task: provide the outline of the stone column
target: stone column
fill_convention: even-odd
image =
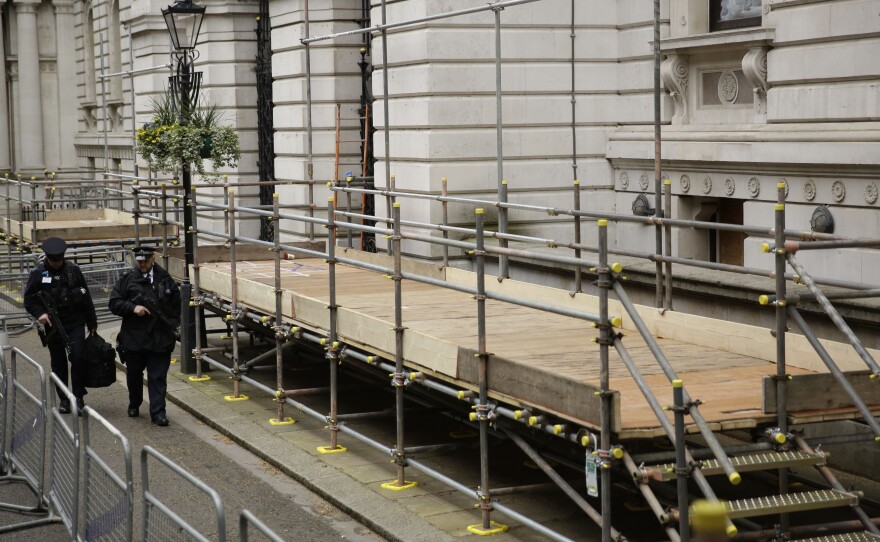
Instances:
[[[44,169],[42,115],[40,68],[38,47],[36,11],[40,2],[31,0],[17,0],[13,3],[17,16],[17,34],[19,74],[19,106],[21,122],[18,127],[21,145],[21,160],[20,169],[37,170]]]
[[[10,127],[8,113],[9,115],[7,90],[6,59],[4,32],[4,27],[0,23],[0,64],[0,75],[2,75],[2,79],[0,79],[0,141],[5,141],[5,144],[0,145],[0,172],[9,170],[11,166],[11,135],[9,131]]]
[[[77,162],[74,144],[74,139],[78,129],[77,111],[79,107],[75,85],[77,80],[75,50],[74,21],[74,0],[54,0],[56,27],[58,93],[59,99],[60,159],[59,168],[72,168],[76,166]]]

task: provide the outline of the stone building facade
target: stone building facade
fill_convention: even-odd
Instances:
[[[672,217],[771,226],[776,183],[784,179],[788,187],[788,228],[808,230],[816,206],[828,205],[838,234],[880,237],[880,54],[880,0],[662,0],[663,175],[672,180]],[[504,175],[512,201],[571,208],[573,178],[579,178],[585,209],[628,213],[637,194],[653,191],[653,8],[646,0],[541,0],[501,11]],[[159,11],[169,2],[156,0],[12,0],[4,4],[2,30],[7,84],[1,90],[0,134],[15,134],[0,149],[0,166],[24,170],[77,167],[103,168],[103,105],[106,100],[110,169],[131,170],[131,94],[128,80],[114,79],[102,91],[94,76],[101,70],[100,34],[107,36],[103,64],[108,73],[168,63],[168,37]],[[401,190],[437,194],[445,176],[451,193],[494,200],[496,188],[494,13],[486,12],[392,29],[388,33],[389,169]],[[358,167],[361,154],[358,126],[341,126],[340,169],[336,167],[336,110],[345,118],[356,117],[364,95],[359,61],[370,62],[369,97],[373,102],[376,185],[386,185],[382,40],[355,35],[311,45],[312,146],[306,136],[305,5],[309,6],[309,36],[339,32],[381,22],[381,3],[373,0],[272,0],[269,4],[272,29],[276,179],[288,182],[315,180],[312,201],[321,207],[327,196],[323,183]],[[205,92],[224,104],[241,134],[245,156],[230,180],[256,180],[255,18],[259,1],[205,0],[208,10],[199,47]],[[682,256],[768,268],[773,263],[756,248],[761,239],[679,229],[673,239],[674,251]],[[880,251],[843,249],[832,253],[805,253],[801,259],[819,275],[877,283],[880,279]],[[485,4],[471,0],[388,0],[388,22],[433,15]],[[558,239],[570,239],[570,230],[554,217],[512,211],[510,231]],[[160,71],[134,77],[136,121],[146,121],[149,97],[166,89],[167,73]],[[653,253],[654,237],[651,227],[622,224],[613,227],[614,243]],[[439,207],[407,200],[403,218],[438,223]],[[307,184],[279,186],[283,203],[309,205]],[[450,210],[453,223],[470,224],[473,209],[454,204]],[[281,224],[286,236],[302,236],[306,229],[294,224]],[[385,215],[384,202],[377,200],[376,214]],[[595,230],[585,225],[587,243]],[[244,191],[251,203],[256,193]]]

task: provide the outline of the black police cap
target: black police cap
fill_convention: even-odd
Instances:
[[[137,246],[133,248],[133,252],[135,259],[140,261],[145,260],[154,255],[155,251],[155,247],[149,246]]]
[[[58,237],[49,237],[43,241],[42,246],[43,251],[48,258],[58,259],[62,258],[66,251],[67,245],[65,241]]]

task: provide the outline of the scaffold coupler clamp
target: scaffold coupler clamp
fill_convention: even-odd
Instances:
[[[399,451],[396,446],[395,446],[390,449],[390,454],[394,459],[394,463],[398,465],[406,467],[408,464],[405,452]]]
[[[495,410],[495,403],[485,403],[487,404],[478,403],[471,408],[475,411],[469,416],[470,421],[483,422],[493,422],[497,417]]]
[[[233,321],[240,322],[244,315],[244,311],[239,308],[235,308],[237,309],[230,310],[226,317],[226,321]]]
[[[613,445],[610,449],[606,450],[598,449],[594,449],[592,453],[597,459],[597,466],[601,468],[610,468],[613,461],[622,459],[624,456],[624,449],[622,445]]]
[[[490,511],[494,509],[492,500],[491,496],[483,491],[479,485],[475,491],[475,495],[480,503],[474,506],[482,510],[486,510]]]
[[[790,433],[783,432],[779,427],[773,427],[771,428],[767,428],[764,433],[764,437],[772,443],[779,445],[784,445],[790,441],[794,436]]]
[[[391,383],[392,387],[397,388],[406,388],[406,373],[400,372],[390,373],[391,379],[392,377]]]

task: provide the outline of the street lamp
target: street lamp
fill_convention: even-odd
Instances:
[[[206,8],[193,3],[189,0],[177,0],[162,11],[174,48],[173,53],[176,62],[175,74],[169,77],[170,91],[181,124],[187,123],[190,119],[192,111],[197,105],[202,77],[202,73],[194,71],[194,62],[198,57],[198,53],[195,49]],[[195,372],[192,351],[195,344],[195,309],[190,306],[191,288],[189,277],[189,268],[193,263],[194,232],[192,230],[192,218],[190,206],[190,194],[192,189],[191,164],[184,162],[181,166],[181,179],[183,184],[184,234],[184,275],[182,284],[181,333],[181,370],[185,373]]]

